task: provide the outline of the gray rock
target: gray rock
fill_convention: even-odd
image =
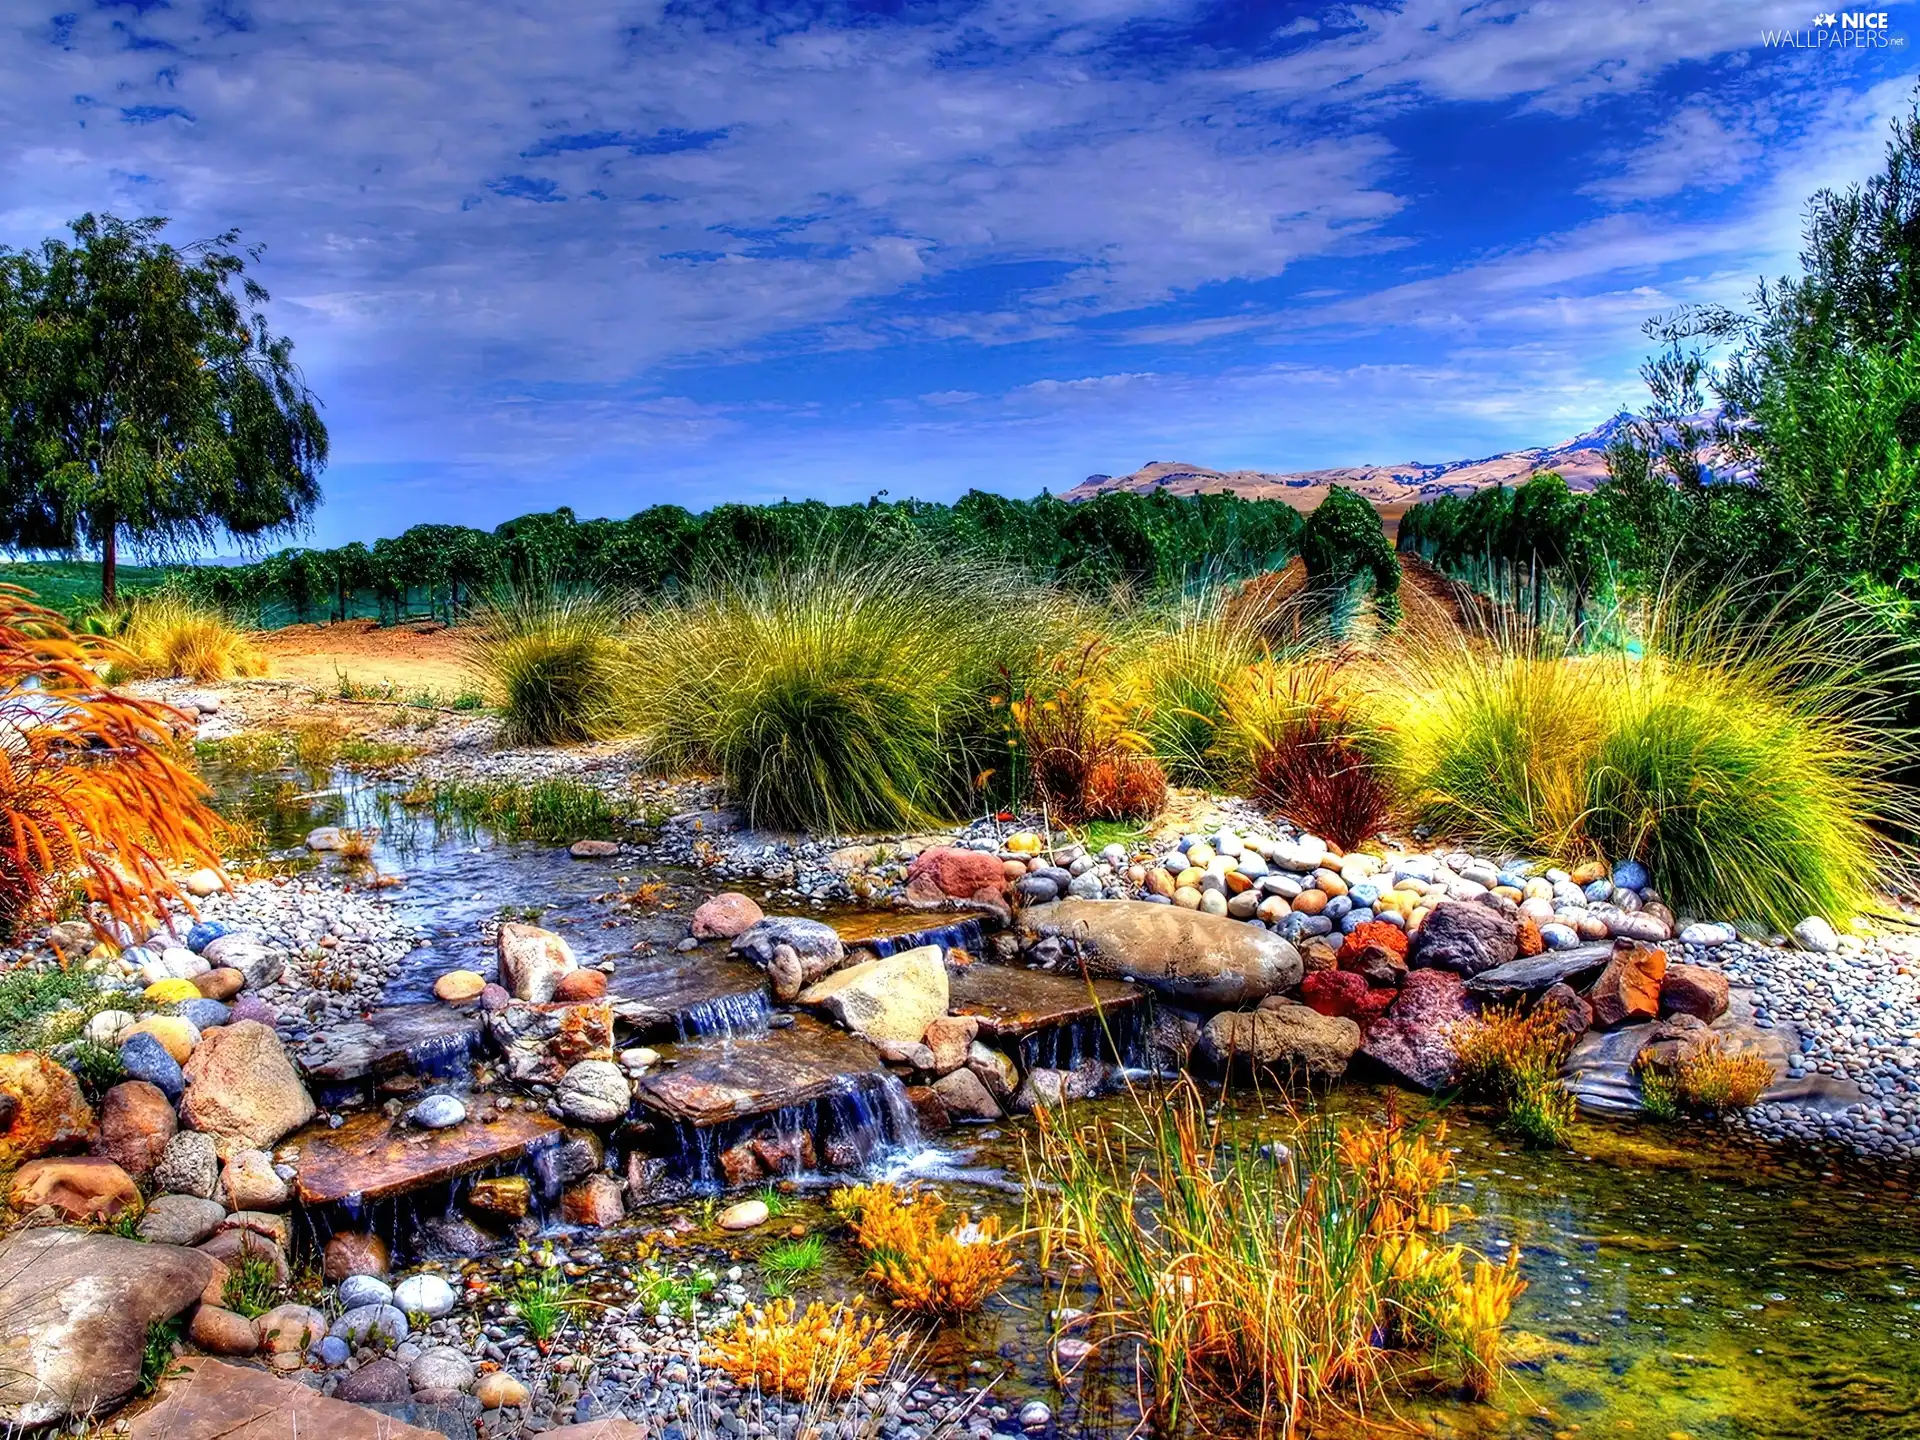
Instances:
[[[444,1094],[429,1095],[415,1105],[408,1117],[419,1128],[441,1129],[460,1124],[466,1117],[466,1106],[456,1097]]]
[[[427,1349],[414,1359],[409,1369],[409,1379],[416,1390],[446,1390],[463,1391],[470,1387],[475,1377],[475,1365],[459,1348],[439,1344]]]
[[[216,1201],[191,1194],[173,1193],[155,1196],[141,1216],[137,1228],[139,1238],[150,1243],[184,1246],[196,1245],[211,1235],[227,1214],[225,1207]]]
[[[1605,944],[1590,944],[1517,959],[1473,975],[1467,981],[1467,991],[1478,998],[1494,1001],[1509,1001],[1526,996],[1539,995],[1558,982],[1578,987],[1601,972],[1611,958],[1612,946]]]
[[[153,1182],[157,1191],[210,1199],[215,1193],[219,1179],[219,1161],[213,1137],[196,1131],[182,1130],[169,1140],[153,1174]]]
[[[391,1304],[369,1304],[347,1310],[334,1321],[328,1332],[332,1337],[342,1339],[355,1348],[371,1345],[376,1348],[396,1346],[408,1337],[409,1324],[405,1315]]]
[[[364,1274],[347,1275],[340,1283],[338,1289],[339,1300],[343,1309],[348,1311],[365,1308],[391,1305],[393,1301],[393,1291],[387,1283],[375,1276]]]
[[[1077,942],[1088,972],[1096,976],[1136,979],[1171,997],[1214,1007],[1254,1002],[1297,985],[1305,972],[1298,951],[1282,937],[1229,918],[1133,900],[1095,901],[1072,899],[1027,910],[1021,917],[1022,929],[1037,937],[1056,937]]]
[[[577,1063],[568,1070],[558,1086],[556,1097],[563,1114],[581,1124],[609,1124],[624,1117],[631,1103],[631,1091],[627,1079],[616,1064],[606,1061],[585,1060]]]
[[[409,1400],[412,1390],[407,1370],[395,1360],[384,1356],[372,1360],[341,1380],[335,1392],[335,1398],[355,1403],[391,1403]]]
[[[422,1272],[403,1279],[393,1288],[392,1303],[407,1314],[439,1318],[452,1312],[456,1305],[456,1295],[450,1284],[442,1276]]]
[[[1794,939],[1801,948],[1818,954],[1833,954],[1839,951],[1838,937],[1832,925],[1821,916],[1809,916],[1794,926],[1792,933]]]
[[[1515,923],[1485,904],[1449,900],[1436,905],[1410,943],[1407,958],[1410,969],[1437,968],[1468,976],[1503,965],[1517,958]]]

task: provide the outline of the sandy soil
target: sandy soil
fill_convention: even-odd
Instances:
[[[435,623],[382,627],[367,619],[327,625],[298,625],[260,634],[257,643],[270,662],[270,678],[333,694],[339,691],[343,676],[357,687],[372,689],[390,688],[397,699],[432,690],[445,700],[474,689],[474,680],[461,661],[462,638],[457,631]]]

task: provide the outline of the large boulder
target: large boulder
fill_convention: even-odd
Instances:
[[[25,1427],[54,1423],[69,1415],[94,1416],[109,1411],[136,1388],[150,1325],[176,1316],[198,1300],[214,1274],[214,1261],[197,1251],[65,1228],[20,1231],[0,1244],[0,1422]]]
[[[1305,968],[1294,946],[1274,933],[1229,918],[1146,901],[1070,899],[1030,908],[1021,917],[1022,926],[1036,938],[1056,937],[1077,942],[1082,962],[1091,975],[1137,980],[1174,999],[1209,1008],[1254,1004],[1267,996],[1291,989],[1301,981]]]
[[[143,1201],[138,1188],[123,1167],[108,1158],[92,1157],[46,1157],[23,1164],[12,1176],[7,1196],[9,1206],[22,1214],[48,1205],[64,1219],[95,1222],[112,1220],[126,1210],[138,1211]]]
[[[1469,977],[1508,963],[1517,958],[1518,946],[1515,923],[1491,907],[1477,902],[1445,901],[1435,906],[1409,944],[1406,960],[1411,968],[1438,968]]]
[[[1198,1049],[1202,1057],[1221,1070],[1235,1064],[1270,1070],[1291,1079],[1308,1082],[1329,1082],[1341,1078],[1363,1038],[1359,1025],[1347,1017],[1325,1015],[1303,1004],[1269,1004],[1250,1012],[1223,1012],[1212,1017],[1202,1029]]]
[[[498,964],[501,983],[516,999],[536,1003],[549,1003],[561,976],[577,968],[578,962],[568,942],[558,935],[537,926],[514,922],[500,924],[497,939]]]
[[[1710,967],[1687,963],[1669,963],[1661,983],[1660,1006],[1662,1015],[1690,1015],[1710,1024],[1728,1011],[1730,997],[1730,984],[1724,972]]]
[[[933,1021],[946,1015],[949,1002],[949,985],[943,950],[939,945],[925,945],[837,970],[801,993],[799,1002],[823,1009],[845,1027],[874,1041],[918,1044]]]
[[[803,989],[815,983],[845,963],[848,954],[839,933],[823,922],[803,917],[770,916],[755,923],[734,939],[731,948],[766,970],[777,999],[791,1002]]]
[[[273,1029],[256,1021],[241,1021],[208,1032],[184,1068],[186,1087],[180,1105],[180,1117],[189,1128],[212,1136],[221,1154],[244,1148],[266,1149],[313,1118],[315,1105]]]
[[[1459,1060],[1451,1027],[1470,1016],[1464,982],[1459,975],[1443,970],[1418,970],[1410,972],[1387,1016],[1369,1026],[1360,1051],[1367,1061],[1396,1081],[1430,1093],[1447,1087],[1454,1082]]]
[[[10,1166],[51,1153],[85,1148],[95,1119],[82,1094],[77,1079],[69,1070],[36,1051],[0,1054],[0,1142],[0,1166]]]
[[[1668,958],[1662,949],[1623,937],[1615,941],[1613,954],[1587,996],[1593,1011],[1594,1027],[1607,1031],[1628,1023],[1654,1020],[1659,1014]]]
[[[1002,861],[993,853],[938,845],[923,851],[910,863],[907,879],[908,894],[916,899],[937,900],[948,898],[1001,900],[1004,896],[1006,874]]]
[[[111,1087],[101,1099],[98,1130],[91,1152],[112,1160],[136,1177],[146,1177],[154,1171],[178,1127],[172,1103],[161,1089],[145,1081],[130,1080]]]
[[[730,940],[736,938],[765,917],[761,907],[748,896],[735,892],[723,892],[706,899],[692,914],[689,932],[698,939],[722,938]]]

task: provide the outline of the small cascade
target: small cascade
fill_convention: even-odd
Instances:
[[[407,1069],[425,1079],[469,1083],[472,1078],[472,1060],[481,1047],[483,1033],[477,1026],[471,1029],[453,1030],[427,1036],[406,1047],[405,1054]]]
[[[1132,1006],[1103,1013],[1081,1015],[1064,1023],[1031,1031],[1018,1041],[1018,1061],[1023,1072],[1038,1068],[1073,1071],[1090,1062],[1113,1064],[1126,1071],[1148,1068],[1148,1019],[1145,1006]]]
[[[923,1146],[918,1117],[900,1079],[884,1071],[842,1077],[831,1091],[812,1100],[713,1126],[675,1122],[672,1171],[699,1192],[712,1193],[729,1187],[725,1155],[751,1140],[758,1157],[778,1156],[782,1178],[800,1178],[813,1171],[859,1172],[917,1153]]]
[[[763,1036],[769,1033],[772,1013],[767,993],[763,987],[751,990],[721,995],[689,1005],[675,1016],[680,1042],[704,1038],[728,1039]]]
[[[938,945],[944,950],[959,949],[976,958],[984,953],[985,931],[982,921],[976,917],[968,917],[942,925],[850,941],[869,950],[879,959],[927,945]]]

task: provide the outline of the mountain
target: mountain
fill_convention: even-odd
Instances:
[[[1512,451],[1474,460],[1354,466],[1295,472],[1221,471],[1183,463],[1153,461],[1128,476],[1091,475],[1064,494],[1065,500],[1085,500],[1110,491],[1148,492],[1161,488],[1179,496],[1226,490],[1249,499],[1281,499],[1303,511],[1314,509],[1333,486],[1343,487],[1370,501],[1393,521],[1412,504],[1450,494],[1463,495],[1496,484],[1516,485],[1542,471],[1558,471],[1573,490],[1592,490],[1607,478],[1604,450],[1632,419],[1622,412],[1599,426],[1557,446]]]

